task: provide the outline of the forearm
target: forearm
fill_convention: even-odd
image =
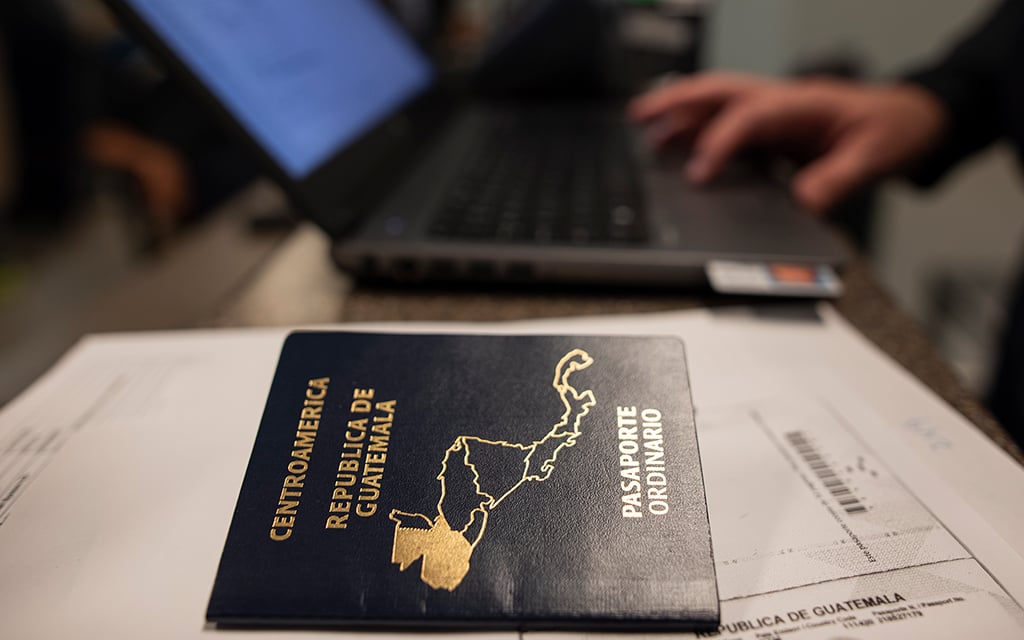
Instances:
[[[910,177],[916,183],[927,186],[937,182],[956,164],[999,139],[1007,131],[1003,107],[1006,103],[1006,79],[1013,76],[1009,67],[1014,59],[1014,48],[1018,46],[1017,40],[1024,35],[1024,3],[1014,0],[1003,0],[991,14],[954,46],[950,52],[937,64],[907,74],[904,81],[917,85],[935,96],[944,107],[949,124],[941,141],[911,172]]]

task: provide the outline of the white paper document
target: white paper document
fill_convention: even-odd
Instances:
[[[722,628],[700,637],[755,638],[1024,638],[1024,514],[1021,505],[1024,471],[961,417],[865,341],[827,307],[785,317],[747,311],[703,311],[491,325],[377,325],[374,330],[680,335],[687,348],[722,609]],[[65,638],[310,637],[315,631],[222,631],[204,623],[205,608],[284,332],[249,330],[94,336],[82,342],[32,388],[0,412],[0,638]],[[527,633],[531,637],[573,637],[562,633]]]
[[[853,413],[811,397],[768,400],[706,411],[699,430],[703,459],[733,461],[704,469],[723,616],[722,637],[747,638],[782,637],[805,638],[916,637],[927,633],[932,637],[953,637],[946,621],[939,627],[935,621],[964,618],[956,629],[988,630],[988,637],[1013,637],[1024,629],[1024,612],[954,535],[873,451],[886,443],[863,438],[847,421]],[[982,619],[970,611],[979,606],[991,611]]]

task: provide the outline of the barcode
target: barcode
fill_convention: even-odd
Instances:
[[[865,513],[867,509],[833,470],[803,433],[804,432],[797,431],[788,433],[785,437],[844,510],[849,514]]]

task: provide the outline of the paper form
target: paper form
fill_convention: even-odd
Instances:
[[[709,460],[737,457],[736,450],[746,450],[745,466],[759,473],[739,474],[735,465],[721,465],[705,473],[722,605],[723,638],[919,637],[954,637],[954,629],[964,630],[964,621],[950,627],[950,621],[970,620],[970,628],[986,637],[1011,637],[1024,631],[1024,612],[995,577],[1004,567],[985,568],[950,529],[971,524],[955,517],[948,526],[939,521],[913,489],[898,478],[903,465],[891,468],[874,450],[887,444],[858,430],[849,420],[864,424],[848,406],[820,404],[813,395],[763,401],[711,411],[701,424],[702,454]],[[1003,555],[1012,559],[1012,550],[1003,549]]]
[[[152,402],[174,370],[187,362],[172,358],[149,361],[128,357],[91,363],[75,362],[65,374],[75,379],[75,385],[60,385],[43,404],[45,412],[33,405],[14,405],[8,415],[9,423],[0,437],[0,527],[4,522],[15,503],[60,450],[80,429],[92,422],[116,415],[146,418],[146,404]]]
[[[721,595],[723,638],[789,638],[1024,637],[1020,603],[1024,597],[1024,522],[1017,508],[1024,472],[962,418],[868,344],[826,306],[817,319],[766,320],[744,310],[561,320],[498,325],[376,325],[370,329],[470,332],[676,334],[687,346]],[[12,462],[18,443],[4,450],[3,470],[41,463],[15,491],[0,529],[0,635],[13,638],[104,637],[188,638],[213,635],[268,638],[316,637],[309,631],[223,632],[204,624],[203,614],[284,331],[224,331],[98,336],[86,340],[41,381],[0,413],[0,448],[20,441],[22,461]],[[931,437],[908,425],[910,418],[928,422]],[[528,633],[532,637],[571,637],[567,634]],[[935,432],[948,444],[935,448]]]
[[[819,319],[765,320],[738,309],[702,317],[638,319],[649,332],[677,332],[688,346],[698,429],[722,605],[721,631],[700,636],[743,639],[963,637],[1024,638],[1023,532],[1015,509],[1024,480],[1024,471],[963,419],[853,331],[826,306]],[[908,416],[924,416],[945,441],[942,447],[906,426]],[[998,522],[998,530],[978,514],[979,510]],[[541,633],[527,636],[545,638],[557,635]],[[972,481],[961,482],[966,469]]]

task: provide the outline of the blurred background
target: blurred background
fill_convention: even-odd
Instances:
[[[875,274],[899,304],[920,322],[970,390],[980,393],[988,383],[1000,329],[1005,318],[1007,299],[1017,274],[1024,242],[1024,192],[1021,169],[1011,148],[999,145],[962,165],[936,187],[923,192],[897,180],[886,184],[876,194],[867,251]],[[707,67],[783,75],[806,69],[847,67],[866,79],[886,80],[933,60],[996,5],[990,0],[963,2],[952,0],[849,1],[845,0],[770,0],[763,2],[727,0],[714,3],[705,46]]]
[[[290,230],[282,197],[226,132],[115,22],[99,0],[5,0],[0,7],[0,403],[7,402],[86,331],[183,328],[209,323],[223,299],[242,288]],[[596,42],[585,26],[585,1],[560,4],[577,26],[561,34],[563,43],[594,62],[597,83],[625,92],[638,90],[664,73],[685,73],[698,69],[726,69],[782,76],[824,72],[864,79],[890,79],[935,57],[993,6],[992,0],[687,0],[650,2],[598,1],[616,12],[615,48]],[[1024,196],[1020,169],[1010,149],[999,146],[963,166],[935,189],[922,192],[896,180],[847,204],[835,217],[857,241],[880,281],[903,308],[920,322],[969,388],[980,393],[986,386],[1010,287],[1020,262],[1024,228]],[[511,64],[495,47],[530,0],[450,0],[433,2],[384,2],[449,70],[475,74],[477,89],[491,93],[529,88],[545,64]]]

